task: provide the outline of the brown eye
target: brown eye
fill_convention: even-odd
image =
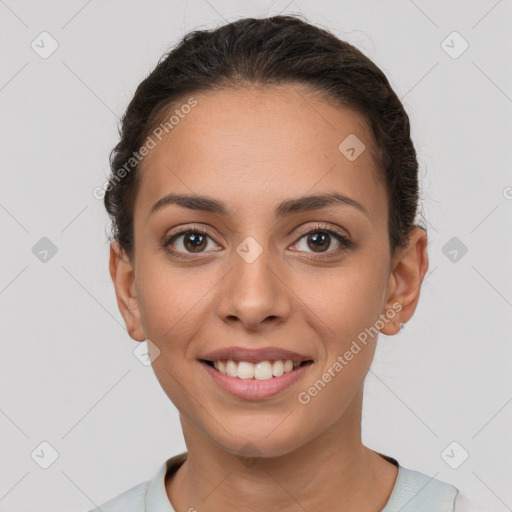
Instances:
[[[164,247],[172,247],[168,250],[175,255],[200,253],[205,252],[205,250],[208,246],[209,239],[212,240],[210,236],[205,232],[199,229],[190,229],[173,235],[164,242]]]
[[[206,235],[199,233],[190,232],[184,235],[183,244],[184,247],[191,252],[199,252],[206,247]]]
[[[308,247],[312,248],[313,252],[322,252],[330,247],[330,235],[324,232],[315,232],[315,233],[307,235],[307,239]]]
[[[322,254],[323,252],[327,256],[333,255],[351,247],[351,243],[347,237],[331,229],[326,229],[320,225],[313,230],[304,233],[294,245],[299,251]],[[329,250],[333,244],[333,238],[335,242],[334,249]],[[338,248],[335,247],[337,243]]]

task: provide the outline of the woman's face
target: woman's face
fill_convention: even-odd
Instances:
[[[148,154],[140,170],[142,179],[134,208],[135,269],[125,261],[115,281],[119,300],[124,285],[129,310],[120,305],[131,336],[139,341],[148,338],[156,377],[186,423],[223,448],[236,454],[249,444],[268,457],[288,453],[331,429],[359,427],[357,399],[374,354],[376,337],[363,333],[391,310],[392,266],[388,238],[387,196],[370,152],[375,150],[369,130],[358,113],[342,109],[301,87],[284,86],[261,89],[237,89],[193,95],[198,102]],[[232,347],[254,349],[273,347],[296,352],[312,362],[298,373],[285,388],[269,393],[269,381],[223,376],[224,381],[237,379],[238,391],[228,391],[211,373],[218,372],[199,359],[212,351]],[[153,205],[170,194],[203,196],[223,206],[209,212],[200,201],[190,201],[187,206],[170,202],[152,211]],[[339,194],[355,202],[309,201],[310,196]],[[395,325],[399,316],[393,312],[385,328]],[[194,233],[182,234],[164,245],[178,231],[188,229]],[[268,392],[256,396],[254,389],[261,384]],[[347,238],[346,245],[336,235]]]

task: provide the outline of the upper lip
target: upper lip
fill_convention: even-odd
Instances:
[[[228,360],[239,361],[245,361],[255,363],[268,360],[272,361],[279,360],[290,360],[299,362],[312,360],[310,357],[296,352],[272,346],[260,348],[247,348],[234,346],[226,348],[218,349],[200,356],[198,359],[210,361]]]

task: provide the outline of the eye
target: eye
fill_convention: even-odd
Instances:
[[[314,228],[304,232],[298,241],[294,243],[300,252],[312,252],[320,255],[311,258],[318,258],[327,257],[334,253],[350,248],[352,244],[348,238],[331,225],[317,224]],[[196,254],[202,254],[211,250],[220,250],[215,248],[216,244],[207,231],[199,227],[193,226],[180,228],[162,242],[162,246],[170,253],[172,257],[181,258],[189,258]],[[338,251],[334,250],[328,251],[331,247],[333,237],[339,246]]]
[[[294,244],[299,250],[309,252],[308,248],[314,253],[322,253],[320,254],[337,252],[336,250],[328,251],[328,250],[332,245],[332,239],[334,238],[339,247],[338,250],[343,250],[350,247],[351,243],[346,236],[334,229],[328,229],[329,226],[319,224],[313,229],[311,229],[303,234],[299,240],[299,241]]]
[[[208,240],[214,241],[213,240],[206,231],[200,228],[190,227],[179,230],[173,234],[164,241],[162,245],[166,248],[173,247],[168,249],[172,256],[186,258],[185,254],[196,254],[205,252],[206,249],[212,249],[211,245]]]

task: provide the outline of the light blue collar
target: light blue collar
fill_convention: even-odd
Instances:
[[[395,461],[398,466],[398,475],[391,495],[382,512],[453,512],[455,499],[459,491],[456,487],[420,472],[408,469],[398,464],[396,460],[385,455],[386,460]],[[145,498],[145,512],[175,512],[168,498],[165,487],[165,477],[168,471],[175,471],[187,457],[187,451],[170,458],[164,462],[155,476],[149,483]]]
[[[459,491],[457,488],[445,482],[438,480],[423,473],[409,469],[399,465],[399,469],[397,479],[391,495],[382,512],[453,512],[455,504],[455,499]]]

